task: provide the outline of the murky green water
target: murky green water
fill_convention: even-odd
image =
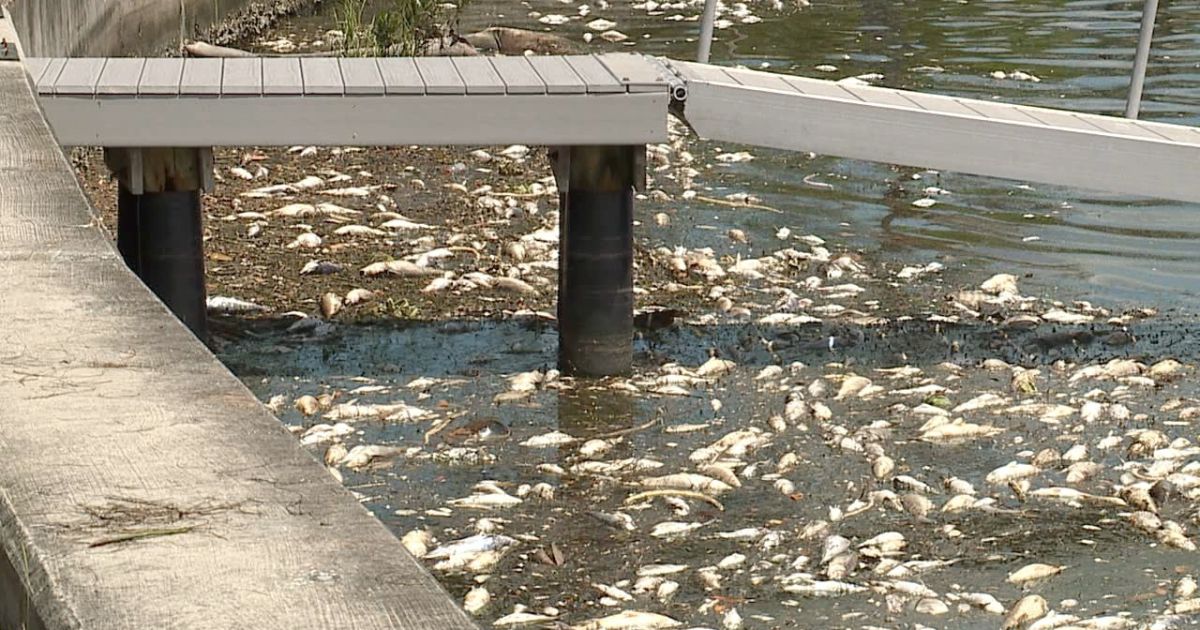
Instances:
[[[868,289],[839,303],[871,313],[882,298],[890,325],[870,327],[837,322],[815,326],[769,326],[718,316],[713,325],[688,325],[638,337],[634,395],[602,382],[545,383],[523,399],[498,403],[515,373],[554,367],[556,338],[552,323],[523,319],[418,323],[397,327],[343,326],[319,340],[284,333],[231,342],[221,356],[263,400],[277,399],[281,419],[302,431],[323,420],[291,409],[298,396],[341,392],[336,402],[389,403],[403,400],[436,414],[418,422],[358,420],[345,445],[380,444],[409,450],[391,462],[345,473],[347,485],[398,534],[424,528],[443,542],[474,534],[483,516],[521,543],[489,570],[437,573],[457,598],[484,575],[493,600],[480,619],[489,623],[521,603],[536,612],[552,606],[571,624],[630,607],[668,614],[693,627],[721,627],[736,607],[746,628],[997,628],[1003,618],[956,602],[960,592],[987,591],[1009,607],[1030,592],[1079,617],[1124,614],[1145,623],[1168,609],[1173,581],[1197,570],[1196,552],[1172,548],[1129,526],[1121,508],[1020,499],[1010,487],[985,483],[988,472],[1013,460],[1025,462],[1037,451],[1084,445],[1102,471],[1072,487],[1106,497],[1146,472],[1154,457],[1134,447],[1138,429],[1155,428],[1184,448],[1200,439],[1186,407],[1198,405],[1195,370],[1151,388],[1111,378],[1069,381],[1077,366],[1117,359],[1195,358],[1193,319],[1174,315],[1128,325],[1138,342],[1124,346],[1101,334],[1081,342],[1051,343],[1066,328],[1048,323],[1033,331],[894,320],[900,314],[948,313],[936,283],[907,295],[894,282],[846,277]],[[672,225],[641,227],[654,243],[730,248],[724,232],[734,226],[748,231],[755,256],[783,246],[771,237],[780,226],[825,237],[835,246],[864,250],[871,259],[944,263],[960,277],[981,278],[996,270],[1016,270],[1025,293],[1192,308],[1200,297],[1196,207],[859,162],[753,150],[754,162],[706,167],[699,181],[715,196],[747,191],[785,214],[674,203]],[[1104,113],[1119,112],[1137,28],[1137,5],[1111,3],[833,2],[798,11],[751,4],[764,21],[721,30],[713,60],[832,78],[880,72],[882,85]],[[920,597],[898,597],[875,559],[864,558],[846,580],[874,589],[839,598],[809,599],[784,592],[782,577],[804,570],[820,576],[823,538],[800,535],[822,520],[855,543],[885,531],[901,531],[908,543],[901,560],[952,560],[947,567],[914,577],[951,606],[944,616],[918,609]],[[1145,101],[1148,117],[1200,124],[1200,2],[1165,5]],[[770,436],[746,453],[728,456],[744,487],[720,494],[721,507],[693,500],[682,515],[661,501],[625,503],[643,476],[697,470],[692,453],[732,431],[751,429]],[[665,19],[675,14],[696,17],[698,5],[667,8],[658,16],[619,1],[588,16],[614,20],[634,50],[690,57],[696,22]],[[1002,407],[953,414],[1003,429],[998,435],[941,445],[918,439],[929,414],[914,411],[930,394],[906,389],[939,385],[952,406],[989,391],[1008,398]],[[898,464],[896,470],[934,486],[934,512],[923,517],[885,502],[840,520],[837,512],[895,487],[890,477],[874,479],[870,460],[853,445],[878,446]],[[578,5],[554,1],[477,3],[462,17],[463,32],[497,24],[538,29],[537,15],[578,13]],[[686,563],[677,594],[664,602],[649,592],[630,602],[604,602],[594,583],[633,590],[638,568],[650,563]],[[667,361],[696,368],[712,353],[739,363],[731,373],[676,396],[649,394]],[[445,462],[459,442],[453,427],[430,434],[439,419],[490,417],[511,431],[512,436],[469,448],[485,461]],[[445,507],[485,479],[524,499],[517,507],[486,511]],[[948,477],[967,479],[998,508],[942,514]],[[611,451],[588,457],[576,444],[536,449],[520,443],[556,429],[581,440],[612,437]],[[1004,581],[1009,572],[1032,561],[1068,566],[1064,574],[1026,591]],[[797,286],[813,269],[744,285],[739,300],[769,306],[772,286]],[[770,420],[784,412],[789,393],[829,405],[831,419]],[[645,457],[663,464],[657,471],[595,473],[572,468],[589,460],[607,462]],[[988,357],[1042,370],[1033,390],[1011,385],[1012,372],[976,369]],[[838,378],[849,373],[867,376],[885,390],[872,398],[836,397]],[[1161,505],[1161,517],[1177,521],[1194,540],[1198,523],[1194,498]],[[698,530],[673,539],[650,536],[651,527],[665,520],[699,524]],[[1058,419],[1012,408],[1019,402],[1070,405],[1076,411]],[[923,187],[935,184],[952,192],[927,211],[910,206]],[[1063,465],[1045,465],[1032,489],[1069,485]],[[635,530],[610,527],[591,515],[621,511],[633,519]],[[1039,76],[1040,82],[997,81],[990,72],[1019,70]],[[331,26],[319,19],[302,19],[285,28],[314,35]],[[1081,409],[1088,400],[1104,405],[1106,417],[1084,421]],[[579,40],[587,20],[574,20],[553,30]],[[522,492],[541,482],[554,488],[553,500]],[[719,583],[706,582],[700,569],[723,562]],[[537,559],[553,545],[563,554],[562,566]],[[694,145],[703,162],[727,147]],[[1200,466],[1190,450],[1172,469]],[[761,528],[744,539],[719,535],[745,528]],[[809,175],[834,189],[816,190],[802,182]],[[777,365],[782,373],[756,380],[761,369]],[[921,373],[884,372],[902,365],[917,366]]]

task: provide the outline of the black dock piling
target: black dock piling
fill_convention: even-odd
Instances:
[[[207,324],[201,193],[209,176],[206,149],[106,149],[105,159],[119,183],[117,247],[127,265],[196,336],[203,340],[207,338]]]
[[[640,146],[562,147],[556,164],[567,190],[560,190],[560,239],[558,319],[559,331],[559,365],[565,373],[582,376],[604,376],[628,374],[632,367],[633,315],[633,245],[632,234],[635,169],[641,162],[635,159],[636,152],[646,150]]]

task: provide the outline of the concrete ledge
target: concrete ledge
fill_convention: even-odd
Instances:
[[[9,567],[0,571],[0,627],[97,630],[166,628],[409,629],[468,629],[476,627],[396,538],[337,483],[255,399],[122,264],[110,241],[93,220],[90,208],[35,102],[23,65],[0,61],[0,357],[0,539]],[[22,619],[21,597],[7,598],[15,586],[23,589],[37,618]],[[121,540],[139,532],[149,537]]]

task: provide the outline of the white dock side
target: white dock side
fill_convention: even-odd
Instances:
[[[848,86],[828,81],[684,62],[671,61],[669,65],[685,79],[688,89],[685,117],[697,134],[710,139],[787,150],[811,151],[828,155],[1200,203],[1200,130],[1190,127],[881,88]]]

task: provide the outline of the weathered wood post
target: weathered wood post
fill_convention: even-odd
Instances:
[[[633,314],[633,247],[632,232],[634,189],[644,178],[645,148],[641,146],[576,146],[559,148],[552,157],[560,193],[560,232],[558,318],[559,336],[559,366],[565,373],[583,376],[603,376],[628,374],[632,367]]]
[[[105,160],[118,183],[118,224],[117,247],[126,263],[175,315],[199,338],[206,339],[207,333],[201,190],[212,190],[212,157],[210,149],[182,148],[105,148]]]

